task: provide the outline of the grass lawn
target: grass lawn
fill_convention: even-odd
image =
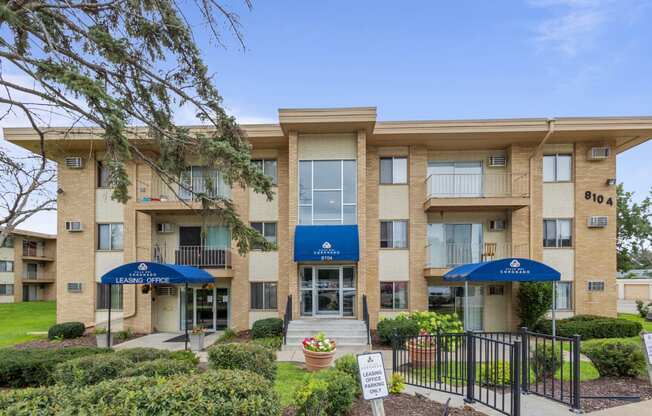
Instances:
[[[6,304],[0,304],[0,347],[5,347],[35,339],[41,338],[43,336],[27,335],[27,332],[46,331],[55,323],[56,315],[56,304],[53,300],[48,302],[29,302]]]
[[[643,318],[640,317],[640,315],[634,314],[619,313],[618,318],[634,321],[639,322],[643,325],[643,329],[648,332],[652,332],[652,322],[648,321],[647,321]]]
[[[598,379],[600,376],[598,371],[596,367],[589,361],[580,361],[580,381],[588,381]],[[571,367],[570,362],[565,361],[562,368],[557,370],[554,377],[558,380],[562,380],[562,376],[563,374],[563,380],[569,381],[571,377]]]
[[[275,389],[280,397],[282,406],[286,407],[292,404],[294,394],[297,389],[303,382],[304,377],[308,374],[308,372],[292,363],[282,362],[277,362],[277,375],[275,383]]]

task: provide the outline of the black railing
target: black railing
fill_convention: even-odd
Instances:
[[[216,268],[226,268],[231,266],[230,251],[227,249],[215,248],[208,246],[180,246],[175,252],[175,264],[180,265],[186,265],[199,267]]]
[[[285,312],[283,320],[283,344],[286,345],[287,341],[287,332],[288,326],[290,322],[292,319],[292,295],[288,295],[286,305]]]
[[[367,343],[368,345],[372,345],[371,339],[370,324],[370,315],[369,315],[367,299],[366,295],[362,295],[363,311],[363,319],[366,325],[367,331]]]

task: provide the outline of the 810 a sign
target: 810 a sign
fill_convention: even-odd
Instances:
[[[601,204],[605,203],[612,206],[613,204],[613,198],[611,197],[605,197],[604,195],[593,193],[595,192],[590,191],[586,191],[585,194],[585,199],[587,200],[591,200],[596,203]]]

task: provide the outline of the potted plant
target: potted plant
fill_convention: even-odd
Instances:
[[[204,349],[205,332],[204,328],[199,326],[195,326],[192,330],[190,336],[190,347],[192,351],[200,351]]]
[[[108,332],[106,328],[100,327],[96,327],[94,331],[96,337],[96,341],[97,347],[104,348],[111,348],[113,339]]]
[[[406,345],[412,365],[428,365],[433,362],[437,349],[436,338],[425,331],[421,330],[418,336],[412,338],[407,341]]]
[[[330,367],[332,363],[336,350],[336,342],[326,337],[324,333],[320,332],[319,334],[313,337],[305,338],[302,343],[302,347],[304,355],[307,371],[315,371]]]

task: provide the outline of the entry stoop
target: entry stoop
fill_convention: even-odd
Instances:
[[[309,319],[294,320],[289,323],[287,331],[287,344],[283,346],[283,350],[300,350],[303,339],[324,332],[327,337],[335,340],[338,348],[342,347],[346,349],[358,349],[367,347],[367,328],[364,321],[349,319],[325,319],[321,318]]]

